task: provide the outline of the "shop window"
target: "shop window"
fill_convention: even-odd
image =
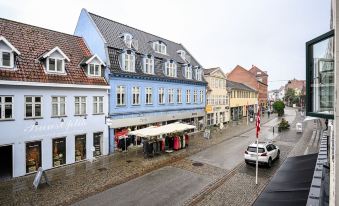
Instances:
[[[86,159],[86,135],[79,135],[75,136],[75,161],[80,161]]]
[[[53,167],[56,167],[62,165],[66,163],[66,138],[57,138],[52,140],[53,148]]]
[[[30,142],[26,143],[26,173],[29,173],[37,171],[40,166],[41,168],[41,141],[36,141],[34,142]]]
[[[99,133],[94,133],[93,136],[93,145],[95,149],[93,153],[93,157],[102,155],[102,149],[103,145],[102,147],[103,141],[102,143],[103,139],[103,133],[101,132],[97,132]]]
[[[333,30],[318,37],[306,43],[306,94],[307,98],[306,109],[308,116],[313,116],[333,119],[334,107],[334,91],[335,87],[334,82],[334,30]]]

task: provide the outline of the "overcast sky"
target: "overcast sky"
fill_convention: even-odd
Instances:
[[[117,0],[98,0],[94,1],[84,0],[60,0],[56,1],[38,0],[0,0],[0,17],[9,19],[68,33],[73,34],[81,9],[85,7],[88,11],[119,22],[148,32],[176,42],[182,43],[205,68],[220,67],[227,73],[238,64],[248,69],[253,64],[269,73],[269,89],[276,89],[287,82],[281,81],[294,78],[305,79],[305,42],[328,31],[330,27],[330,0],[208,0],[204,1],[190,0]]]

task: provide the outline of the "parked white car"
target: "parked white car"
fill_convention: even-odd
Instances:
[[[275,145],[271,143],[265,142],[259,142],[258,145],[258,164],[264,164],[270,167],[272,166],[272,162],[280,157],[280,149]],[[257,145],[258,144],[254,143],[248,146],[244,154],[244,157],[246,164],[254,163],[255,165],[257,158]]]

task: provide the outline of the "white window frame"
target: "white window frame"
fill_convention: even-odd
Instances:
[[[92,63],[90,64],[88,64],[87,67],[88,67],[87,70],[87,75],[89,76],[100,77],[101,75],[101,64],[98,64]],[[93,65],[94,69],[93,67],[93,71],[94,73],[92,74],[90,69],[91,65]],[[96,71],[97,69],[97,73]]]
[[[85,96],[75,96],[74,100],[75,108],[74,113],[76,116],[80,116],[88,114],[87,113],[87,97]],[[76,113],[76,109],[77,105],[79,106],[78,113]],[[84,107],[84,111],[83,113],[83,109]],[[77,100],[78,97],[78,102]]]
[[[43,103],[42,96],[27,95],[29,96],[24,96],[24,102],[25,106],[24,111],[25,109],[24,114],[26,115],[24,115],[26,119],[42,118],[42,113],[43,115],[42,108]],[[27,105],[31,105],[30,104],[32,105],[32,116],[25,116],[27,115],[26,111],[27,109]],[[36,116],[35,112],[36,106],[36,105],[40,105],[40,108],[41,112],[40,110],[41,115],[40,116]],[[41,102],[36,103],[35,100],[36,97],[40,97]],[[32,102],[27,102],[26,99],[27,97],[31,97],[32,98]]]
[[[177,89],[177,103],[180,104],[182,103],[182,89]]]
[[[168,102],[171,104],[175,103],[174,102],[174,89],[168,89]]]
[[[203,101],[203,90],[200,90],[200,103],[204,102]]]
[[[135,72],[135,55],[131,50],[129,55],[127,52],[128,51],[124,52],[123,57],[123,71],[131,72]]]
[[[65,73],[65,59],[61,58],[48,57],[46,60],[46,64],[47,72],[50,73],[61,73],[59,74]],[[55,70],[51,70],[51,68],[49,66],[50,59],[54,59],[55,61]],[[58,61],[59,60],[61,60],[61,71],[57,71]]]
[[[150,105],[153,104],[152,95],[152,88],[150,87],[146,87],[145,90],[145,103],[146,105]]]
[[[12,96],[0,96],[0,108],[1,106],[0,120],[9,120],[14,119],[13,115],[14,107],[14,97]],[[11,116],[10,118],[6,118],[5,116],[5,112],[6,106],[7,106],[10,105],[11,107]],[[7,103],[5,102],[5,98],[11,98],[11,102],[9,103]]]
[[[0,52],[0,68],[3,68],[10,69],[14,68],[14,52],[11,50],[1,49]],[[3,65],[3,53],[9,53],[10,55],[10,64],[9,66]]]
[[[185,78],[188,79],[192,79],[192,67],[188,66],[185,66]]]
[[[104,96],[93,96],[93,114],[103,114],[104,112],[104,103],[103,105],[104,100]]]
[[[126,87],[122,85],[120,85],[116,87],[116,105],[119,106],[125,106],[126,104]],[[119,99],[118,97],[119,95]]]
[[[144,73],[147,74],[154,74],[154,58],[152,57],[148,58],[150,57],[145,57],[144,60]]]
[[[198,98],[197,97],[198,93],[197,95],[197,90],[194,90],[193,97],[193,101],[196,105],[197,101]]]
[[[52,109],[52,117],[55,117],[66,116],[66,96],[53,96],[51,97]],[[57,114],[53,114],[53,105],[56,105],[57,110]],[[61,105],[63,104],[65,109],[64,114],[61,113]],[[57,98],[57,101],[55,102],[53,102],[53,98]],[[64,100],[62,103],[61,98],[64,98]]]
[[[198,69],[197,67],[195,74],[195,79],[199,81],[203,80],[202,79],[202,69]]]
[[[135,86],[133,87],[132,88],[132,105],[140,105],[140,102],[141,90],[139,86]]]
[[[158,103],[161,104],[165,104],[165,92],[164,88],[159,88],[158,91]]]
[[[191,103],[191,93],[189,89],[187,89],[186,92],[186,103],[189,104]]]
[[[124,41],[127,47],[130,48],[132,47],[132,43],[133,37],[131,34],[127,33],[125,33],[123,37],[124,37]]]
[[[167,53],[167,47],[163,42],[155,41],[157,42],[153,42],[153,48],[155,52],[160,53],[166,55]]]
[[[167,61],[165,67],[166,65],[166,76],[173,77],[177,77],[176,65],[174,61],[173,62]]]

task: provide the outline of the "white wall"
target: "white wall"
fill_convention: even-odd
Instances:
[[[42,154],[42,165],[43,169],[47,169],[52,168],[52,139],[59,137],[66,137],[66,164],[75,162],[75,135],[86,134],[86,158],[88,159],[92,157],[91,147],[93,146],[93,132],[103,132],[103,146],[102,151],[104,155],[108,154],[108,129],[105,123],[105,116],[108,112],[108,98],[106,89],[90,89],[68,88],[43,87],[27,86],[5,86],[1,85],[0,90],[0,95],[13,95],[13,115],[15,120],[11,121],[0,121],[0,146],[9,144],[13,145],[13,175],[14,177],[26,174],[26,164],[25,143],[31,141],[41,140]],[[42,119],[31,120],[24,120],[24,95],[42,95]],[[52,96],[66,96],[66,113],[67,117],[63,117],[64,122],[61,122],[61,118],[51,118],[52,114]],[[86,107],[88,115],[86,119],[82,116],[74,116],[74,96],[87,96],[87,103]],[[93,96],[104,96],[104,114],[97,115],[93,115]],[[34,125],[36,120],[39,125]]]

